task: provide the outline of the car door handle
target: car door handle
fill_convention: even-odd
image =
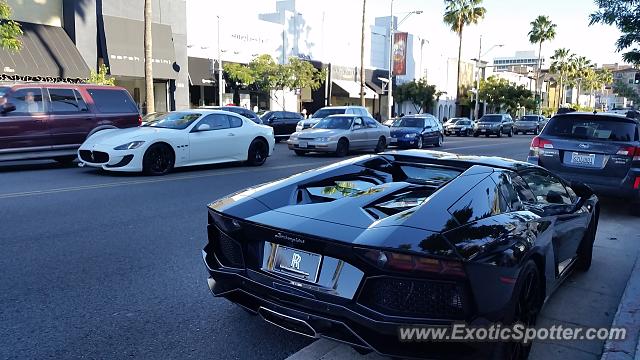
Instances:
[[[232,137],[236,135],[233,133],[228,133],[227,136],[228,136]]]

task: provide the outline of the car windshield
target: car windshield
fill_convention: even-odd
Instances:
[[[318,119],[325,118],[331,115],[345,114],[346,110],[347,109],[326,108],[318,110],[316,113],[313,114],[312,118]]]
[[[171,129],[181,130],[185,129],[190,125],[196,120],[201,117],[201,113],[181,112],[172,112],[158,117],[151,121],[145,124],[144,126],[151,127]]]
[[[627,142],[632,141],[638,141],[638,136],[635,124],[631,122],[620,119],[591,116],[587,117],[575,116],[561,116],[563,117],[552,118],[549,123],[545,128],[544,134],[554,136],[570,138]]]
[[[523,116],[522,118],[517,121],[524,121],[533,122],[538,121],[538,117],[536,116]]]
[[[394,127],[404,127],[419,128],[423,128],[424,126],[424,119],[422,118],[411,118],[405,117],[400,119],[399,119],[391,126]]]
[[[467,124],[467,120],[465,119],[457,119],[455,122],[456,125],[465,125]]]
[[[331,118],[326,118],[317,123],[313,128],[320,129],[342,129],[346,130],[351,128],[351,125],[353,121],[353,117],[329,117]]]
[[[484,115],[480,120],[480,122],[501,122],[502,118],[502,116],[498,115]]]

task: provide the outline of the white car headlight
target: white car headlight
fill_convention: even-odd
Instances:
[[[114,150],[129,150],[136,149],[143,145],[146,142],[144,141],[134,141],[115,147]]]
[[[314,139],[319,142],[328,142],[333,140],[333,138],[331,137],[323,137],[319,138]]]
[[[416,134],[415,134],[409,133],[411,134],[407,134],[403,137],[408,138],[412,138],[416,137]]]

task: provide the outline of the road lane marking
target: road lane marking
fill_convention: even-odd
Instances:
[[[51,189],[0,194],[0,200],[4,199],[42,195],[88,190],[109,188],[125,186],[158,183],[194,179],[238,174],[247,172],[247,168],[243,169],[233,170],[215,173],[197,174],[164,178],[123,181],[107,183]],[[273,170],[279,170],[299,167],[314,166],[323,166],[327,164],[316,162],[308,162],[308,163],[285,165],[258,169],[257,172],[267,172]]]

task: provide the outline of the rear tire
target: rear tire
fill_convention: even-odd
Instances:
[[[424,142],[422,136],[418,136],[416,145],[416,149],[423,149],[424,147]]]
[[[443,146],[444,142],[444,137],[441,135],[440,135],[437,142],[434,145],[439,148]]]
[[[147,149],[143,158],[143,172],[145,175],[158,176],[167,174],[173,169],[175,162],[175,155],[172,148],[169,145],[162,143],[152,145]]]
[[[340,139],[337,145],[336,152],[335,151],[336,156],[340,157],[344,157],[348,155],[349,151],[349,143],[347,139],[343,138],[341,139]]]
[[[248,157],[247,164],[251,166],[259,166],[263,165],[266,161],[269,153],[269,147],[267,142],[261,139],[254,139],[249,148],[248,153]]]
[[[500,128],[497,134],[497,137],[500,138],[501,138],[503,134],[503,130],[504,129]]]
[[[475,133],[474,131],[473,137],[475,138],[479,137],[479,133]]]
[[[508,132],[508,137],[513,137],[513,129],[510,129],[509,134]]]
[[[386,148],[386,140],[384,136],[380,137],[376,147],[374,150],[375,153],[379,153],[384,151]]]

